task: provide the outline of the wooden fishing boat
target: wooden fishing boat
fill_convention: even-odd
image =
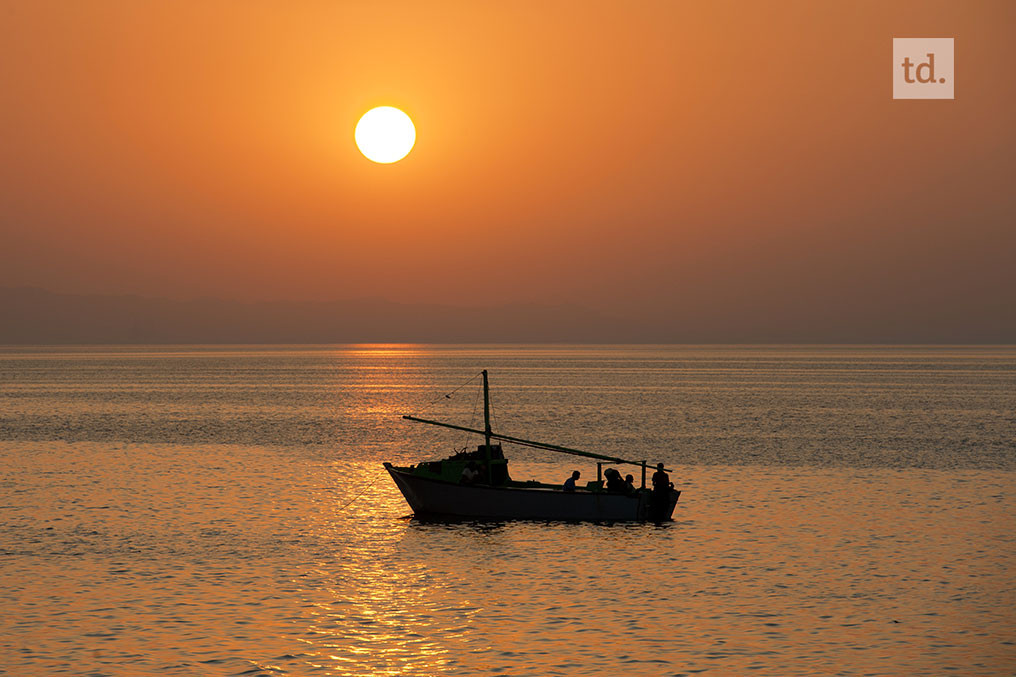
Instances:
[[[647,462],[629,460],[492,432],[488,376],[486,369],[482,373],[484,401],[484,426],[482,430],[406,415],[406,420],[483,435],[485,442],[474,451],[461,452],[447,458],[401,467],[388,463],[383,464],[417,517],[428,517],[497,520],[511,519],[621,521],[670,521],[680,494],[671,485],[654,490],[646,487]],[[597,479],[568,492],[561,486],[531,481],[516,481],[511,478],[501,444],[494,441],[593,459],[597,461]],[[605,464],[640,466],[642,470],[641,487],[610,491],[606,488],[603,480]]]

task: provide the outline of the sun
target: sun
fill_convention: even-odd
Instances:
[[[416,139],[416,131],[412,121],[406,113],[394,107],[383,106],[371,109],[362,116],[356,126],[354,134],[356,145],[364,156],[376,163],[389,164],[403,159],[413,147]]]

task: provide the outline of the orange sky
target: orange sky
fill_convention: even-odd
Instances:
[[[364,297],[447,303],[565,302],[621,314],[669,313],[687,323],[734,314],[799,321],[829,307],[877,322],[901,305],[986,318],[1012,304],[1016,245],[1016,103],[1012,51],[1016,2],[460,2],[33,2],[0,4],[0,238],[0,285],[33,285],[61,291],[125,292],[174,297],[333,299]],[[890,78],[892,36],[956,38],[956,101],[892,101]],[[361,157],[353,142],[353,126],[366,109],[385,104],[403,108],[417,124],[418,143],[406,161],[378,166]]]

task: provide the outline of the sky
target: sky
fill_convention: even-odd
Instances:
[[[0,286],[36,286],[55,291],[257,301],[379,298],[408,303],[487,305],[524,303],[576,304],[611,316],[713,327],[730,341],[762,336],[772,327],[829,325],[831,341],[846,327],[874,329],[904,321],[927,327],[982,326],[986,336],[1016,335],[1012,301],[1016,287],[1016,89],[1011,51],[1016,2],[593,2],[65,2],[0,0]],[[956,100],[892,100],[892,37],[955,37]],[[394,105],[412,116],[417,143],[407,159],[391,165],[372,164],[356,149],[352,133],[361,114],[378,105]]]

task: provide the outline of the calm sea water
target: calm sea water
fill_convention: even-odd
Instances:
[[[0,673],[15,675],[374,675],[1015,674],[1016,348],[349,346],[312,348],[0,348]],[[459,433],[400,421],[407,411],[466,424],[480,420],[477,380],[443,397],[485,367],[491,371],[496,428],[525,437],[673,464],[683,494],[672,523],[663,526],[531,523],[417,523],[380,463],[437,457],[477,441]],[[595,473],[583,460],[508,447],[515,477],[562,481],[573,468]]]

